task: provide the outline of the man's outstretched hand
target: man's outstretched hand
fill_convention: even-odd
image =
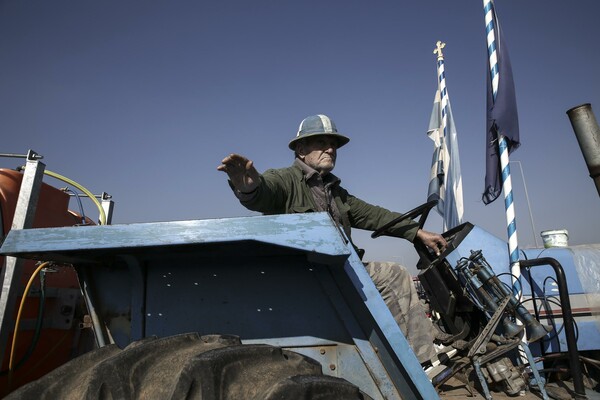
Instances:
[[[231,154],[222,160],[220,165],[216,169],[227,173],[229,178],[235,189],[242,193],[249,193],[255,190],[259,184],[259,174],[253,165],[253,162],[245,157],[237,154]]]

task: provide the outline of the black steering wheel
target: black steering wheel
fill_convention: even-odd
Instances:
[[[371,236],[373,239],[386,234],[386,232],[389,228],[406,219],[412,219],[417,216],[422,215],[418,222],[419,224],[419,229],[422,229],[424,225],[429,213],[433,207],[437,205],[438,201],[436,200],[432,200],[413,209],[409,211],[401,216],[396,218],[384,225],[374,231]]]
[[[375,230],[371,235],[372,239],[387,234],[387,230],[398,223],[407,219],[412,219],[420,215],[417,228],[422,229],[431,209],[437,205],[438,200],[432,200],[417,207],[409,211],[401,216],[394,219],[388,223]],[[430,252],[422,242],[418,240],[414,242],[414,246],[418,254],[422,256]]]

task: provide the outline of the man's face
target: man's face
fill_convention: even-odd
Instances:
[[[309,166],[320,173],[323,177],[334,169],[335,165],[338,143],[335,138],[324,136],[316,136],[304,140],[298,144],[297,152],[302,161]]]

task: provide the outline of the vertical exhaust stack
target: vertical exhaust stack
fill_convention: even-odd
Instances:
[[[599,195],[600,195],[600,128],[592,110],[591,104],[587,103],[569,109],[567,113],[578,141],[591,177],[594,181]]]

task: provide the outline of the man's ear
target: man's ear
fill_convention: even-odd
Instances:
[[[304,142],[300,141],[296,146],[296,151],[295,151],[298,157],[303,160],[306,154],[305,150],[305,146]]]

